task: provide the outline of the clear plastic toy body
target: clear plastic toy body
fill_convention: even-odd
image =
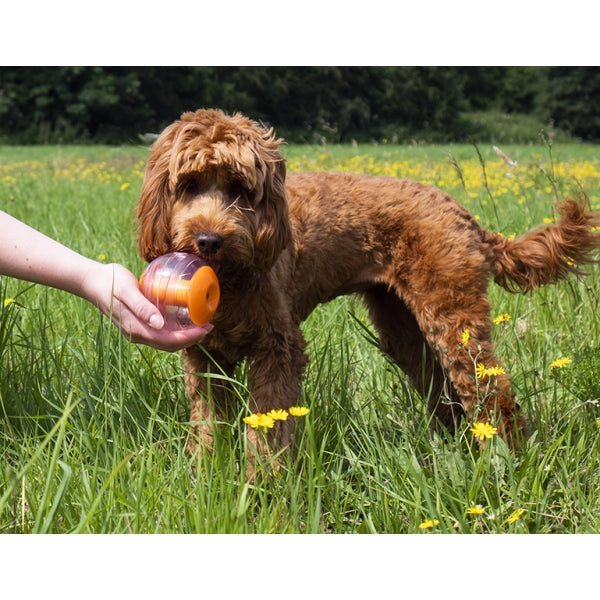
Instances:
[[[170,329],[180,329],[194,325],[205,325],[211,320],[218,306],[220,298],[220,289],[217,277],[213,269],[197,256],[182,252],[172,252],[159,257],[150,263],[140,278],[140,289],[145,296],[158,307],[165,320],[165,325]]]

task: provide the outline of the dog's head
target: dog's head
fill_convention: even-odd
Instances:
[[[274,132],[241,115],[228,116],[217,109],[184,113],[179,120],[167,127],[153,145],[147,165],[137,210],[140,227],[138,242],[140,255],[148,261],[168,252],[177,250],[193,253],[218,266],[266,271],[270,269],[281,252],[292,240],[285,189],[285,162],[279,150],[281,140],[275,138]]]

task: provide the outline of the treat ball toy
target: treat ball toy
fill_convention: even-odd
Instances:
[[[197,325],[205,325],[210,322],[218,306],[220,298],[220,287],[215,271],[199,257],[185,252],[172,252],[155,258],[147,267],[140,278],[140,291],[159,309],[165,320],[165,326],[172,330]]]

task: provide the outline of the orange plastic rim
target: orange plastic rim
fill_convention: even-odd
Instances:
[[[204,325],[209,323],[218,307],[220,299],[220,288],[217,276],[212,268],[208,266],[202,266],[196,271],[191,280],[189,290],[189,302],[188,307],[191,320],[197,325]]]

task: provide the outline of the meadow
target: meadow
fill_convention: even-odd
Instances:
[[[480,451],[467,421],[454,434],[432,433],[425,403],[380,351],[361,304],[349,296],[319,307],[303,325],[310,356],[301,404],[310,411],[297,419],[296,451],[284,457],[282,468],[274,474],[268,465],[258,467],[254,483],[245,479],[246,365],[235,373],[240,415],[224,427],[212,454],[192,457],[185,452],[189,416],[178,355],[130,344],[91,304],[62,292],[0,277],[0,533],[600,533],[600,367],[599,267],[583,280],[574,279],[524,296],[509,294],[490,284],[495,341],[529,425],[529,437],[517,456],[495,435]],[[501,148],[517,164],[507,164],[490,146],[404,146],[384,143],[367,146],[284,146],[289,170],[339,170],[407,177],[442,187],[477,216],[481,225],[510,236],[555,218],[554,201],[585,191],[593,208],[600,210],[600,147],[589,145],[520,145]],[[137,274],[145,267],[136,252],[133,214],[148,152],[144,147],[53,147],[0,147],[0,208],[87,256],[100,261],[121,262]]]

